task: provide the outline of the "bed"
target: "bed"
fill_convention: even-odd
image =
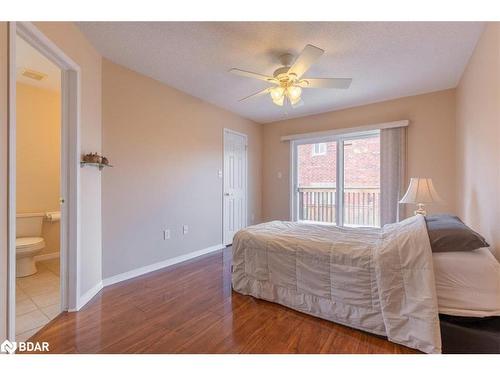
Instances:
[[[455,252],[433,253],[433,260],[439,311],[442,314],[465,317],[475,317],[479,318],[495,316],[500,316],[500,264],[491,253],[487,247],[468,252]]]
[[[440,223],[450,221],[450,215],[444,215],[436,223],[419,215],[398,223],[387,225],[380,229],[341,228],[328,225],[276,221],[253,226],[238,232],[233,242],[233,262],[232,285],[236,292],[278,303],[302,312],[355,328],[386,337],[391,341],[429,353],[442,352],[441,331],[447,337],[457,328],[463,331],[461,326],[445,327],[438,317],[455,316],[473,318],[500,316],[500,265],[487,248],[468,251],[453,247],[470,241],[455,238],[449,241],[449,223],[443,227]],[[468,228],[473,235],[480,237],[478,243],[487,244],[481,236]],[[454,216],[456,222],[451,226],[466,226]]]
[[[424,217],[419,215],[397,223],[387,225],[380,229],[354,229],[290,222],[275,221],[249,227],[237,233],[233,241],[233,260],[232,283],[234,291],[281,304],[308,314],[372,333],[385,336],[391,341],[429,353],[441,353],[441,342],[437,298],[434,277],[432,254]]]

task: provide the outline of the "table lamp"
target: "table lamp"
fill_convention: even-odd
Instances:
[[[420,214],[425,216],[426,212],[423,206],[428,203],[438,202],[442,201],[435,189],[431,178],[411,178],[409,186],[407,191],[399,203],[406,203],[417,204],[417,210],[413,211],[415,215]]]

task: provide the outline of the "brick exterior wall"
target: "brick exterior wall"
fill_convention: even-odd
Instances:
[[[371,137],[344,142],[344,178],[345,188],[375,188],[380,186],[380,141],[379,137]],[[298,155],[297,159],[298,167],[298,183],[299,187],[336,187],[336,142],[326,142],[326,153],[322,155],[313,155],[313,144],[298,145]]]

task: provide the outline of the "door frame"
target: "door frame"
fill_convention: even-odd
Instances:
[[[336,174],[337,187],[335,196],[336,214],[336,223],[331,225],[339,226],[343,226],[344,203],[340,196],[339,192],[344,190],[344,141],[367,138],[380,134],[380,129],[326,136],[314,138],[295,139],[290,141],[290,192],[289,196],[290,202],[290,221],[298,221],[298,200],[296,194],[298,188],[297,159],[297,148],[299,145],[320,143],[333,142],[337,142],[336,157],[336,161],[337,165]]]
[[[222,181],[222,189],[221,193],[222,199],[222,244],[226,246],[231,243],[226,243],[225,238],[224,228],[225,223],[224,219],[225,205],[225,201],[224,196],[226,168],[225,167],[225,154],[226,134],[230,133],[233,134],[244,137],[245,141],[245,147],[244,178],[245,180],[244,185],[245,189],[244,198],[244,203],[243,207],[244,211],[244,220],[243,227],[246,227],[248,223],[248,138],[247,134],[236,131],[228,128],[223,128],[223,158],[222,162],[223,166]]]
[[[61,187],[60,256],[61,273],[60,280],[61,311],[77,310],[80,284],[79,265],[80,212],[79,201],[80,193],[79,189],[80,173],[79,169],[80,153],[80,123],[81,71],[79,66],[37,28],[31,22],[9,22],[8,35],[9,64],[8,81],[8,207],[8,280],[7,332],[9,340],[15,341],[16,249],[15,241],[16,237],[16,36],[21,37],[33,47],[60,68],[61,72]]]

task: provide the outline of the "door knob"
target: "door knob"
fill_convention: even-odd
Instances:
[[[232,193],[224,193],[225,196],[232,196]]]

